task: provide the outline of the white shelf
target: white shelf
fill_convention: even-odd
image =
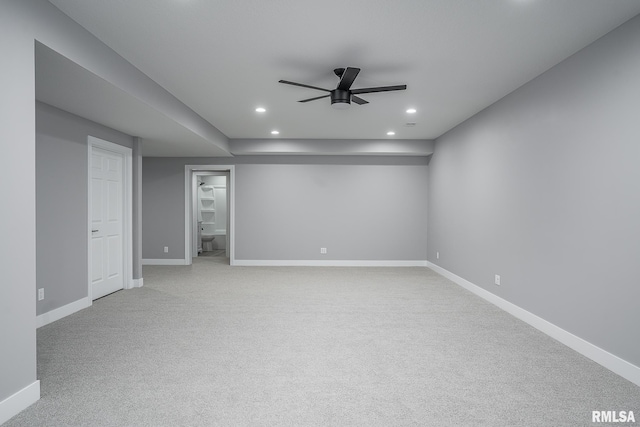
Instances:
[[[199,203],[200,235],[215,236],[224,236],[226,232],[224,223],[219,220],[225,221],[224,216],[226,205],[225,190],[225,186],[210,185],[206,184],[199,186],[200,190],[198,194]],[[223,218],[218,218],[218,215],[223,215]],[[218,206],[219,201],[222,205]]]
[[[203,231],[202,234],[209,236],[225,236],[226,234],[226,230],[216,230],[212,232],[207,232]]]

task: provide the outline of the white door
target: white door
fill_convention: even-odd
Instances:
[[[123,155],[93,147],[91,156],[90,185],[90,228],[91,238],[89,256],[91,287],[91,296],[93,300],[124,288],[123,258]]]

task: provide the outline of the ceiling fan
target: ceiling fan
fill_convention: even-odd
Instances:
[[[406,85],[375,87],[355,89],[350,89],[360,70],[359,68],[349,67],[345,68],[337,68],[333,70],[336,76],[340,78],[340,81],[335,89],[331,90],[304,84],[283,80],[279,80],[280,83],[309,88],[329,92],[329,94],[317,97],[301,100],[302,103],[324,98],[330,97],[332,107],[339,109],[344,109],[349,107],[352,101],[359,105],[367,104],[369,102],[355,95],[367,93],[402,90],[406,89]]]

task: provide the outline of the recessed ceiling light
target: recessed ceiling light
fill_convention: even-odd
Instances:
[[[263,113],[266,112],[266,109],[262,107],[259,107],[254,110],[259,113]]]
[[[395,132],[394,131],[391,131],[387,132],[388,137],[389,136],[391,136],[395,135]]]
[[[418,111],[414,108],[410,108],[406,110],[406,113],[411,114],[417,113],[415,112]]]
[[[273,135],[278,135],[280,132],[277,130],[272,130],[271,133]]]

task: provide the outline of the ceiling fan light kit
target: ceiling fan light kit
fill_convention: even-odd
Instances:
[[[331,106],[336,109],[347,109],[350,105],[351,99],[351,95],[348,90],[342,90],[336,89],[331,91],[330,97],[331,99]]]
[[[336,89],[331,90],[294,82],[283,80],[279,80],[280,83],[303,87],[328,92],[330,94],[302,100],[298,101],[304,103],[315,100],[330,97],[332,107],[338,109],[345,109],[349,107],[352,101],[359,105],[363,105],[369,102],[355,95],[359,94],[389,91],[405,90],[407,86],[403,85],[364,88],[351,90],[351,87],[360,70],[359,68],[351,67],[345,68],[337,68],[333,71],[340,80]]]

